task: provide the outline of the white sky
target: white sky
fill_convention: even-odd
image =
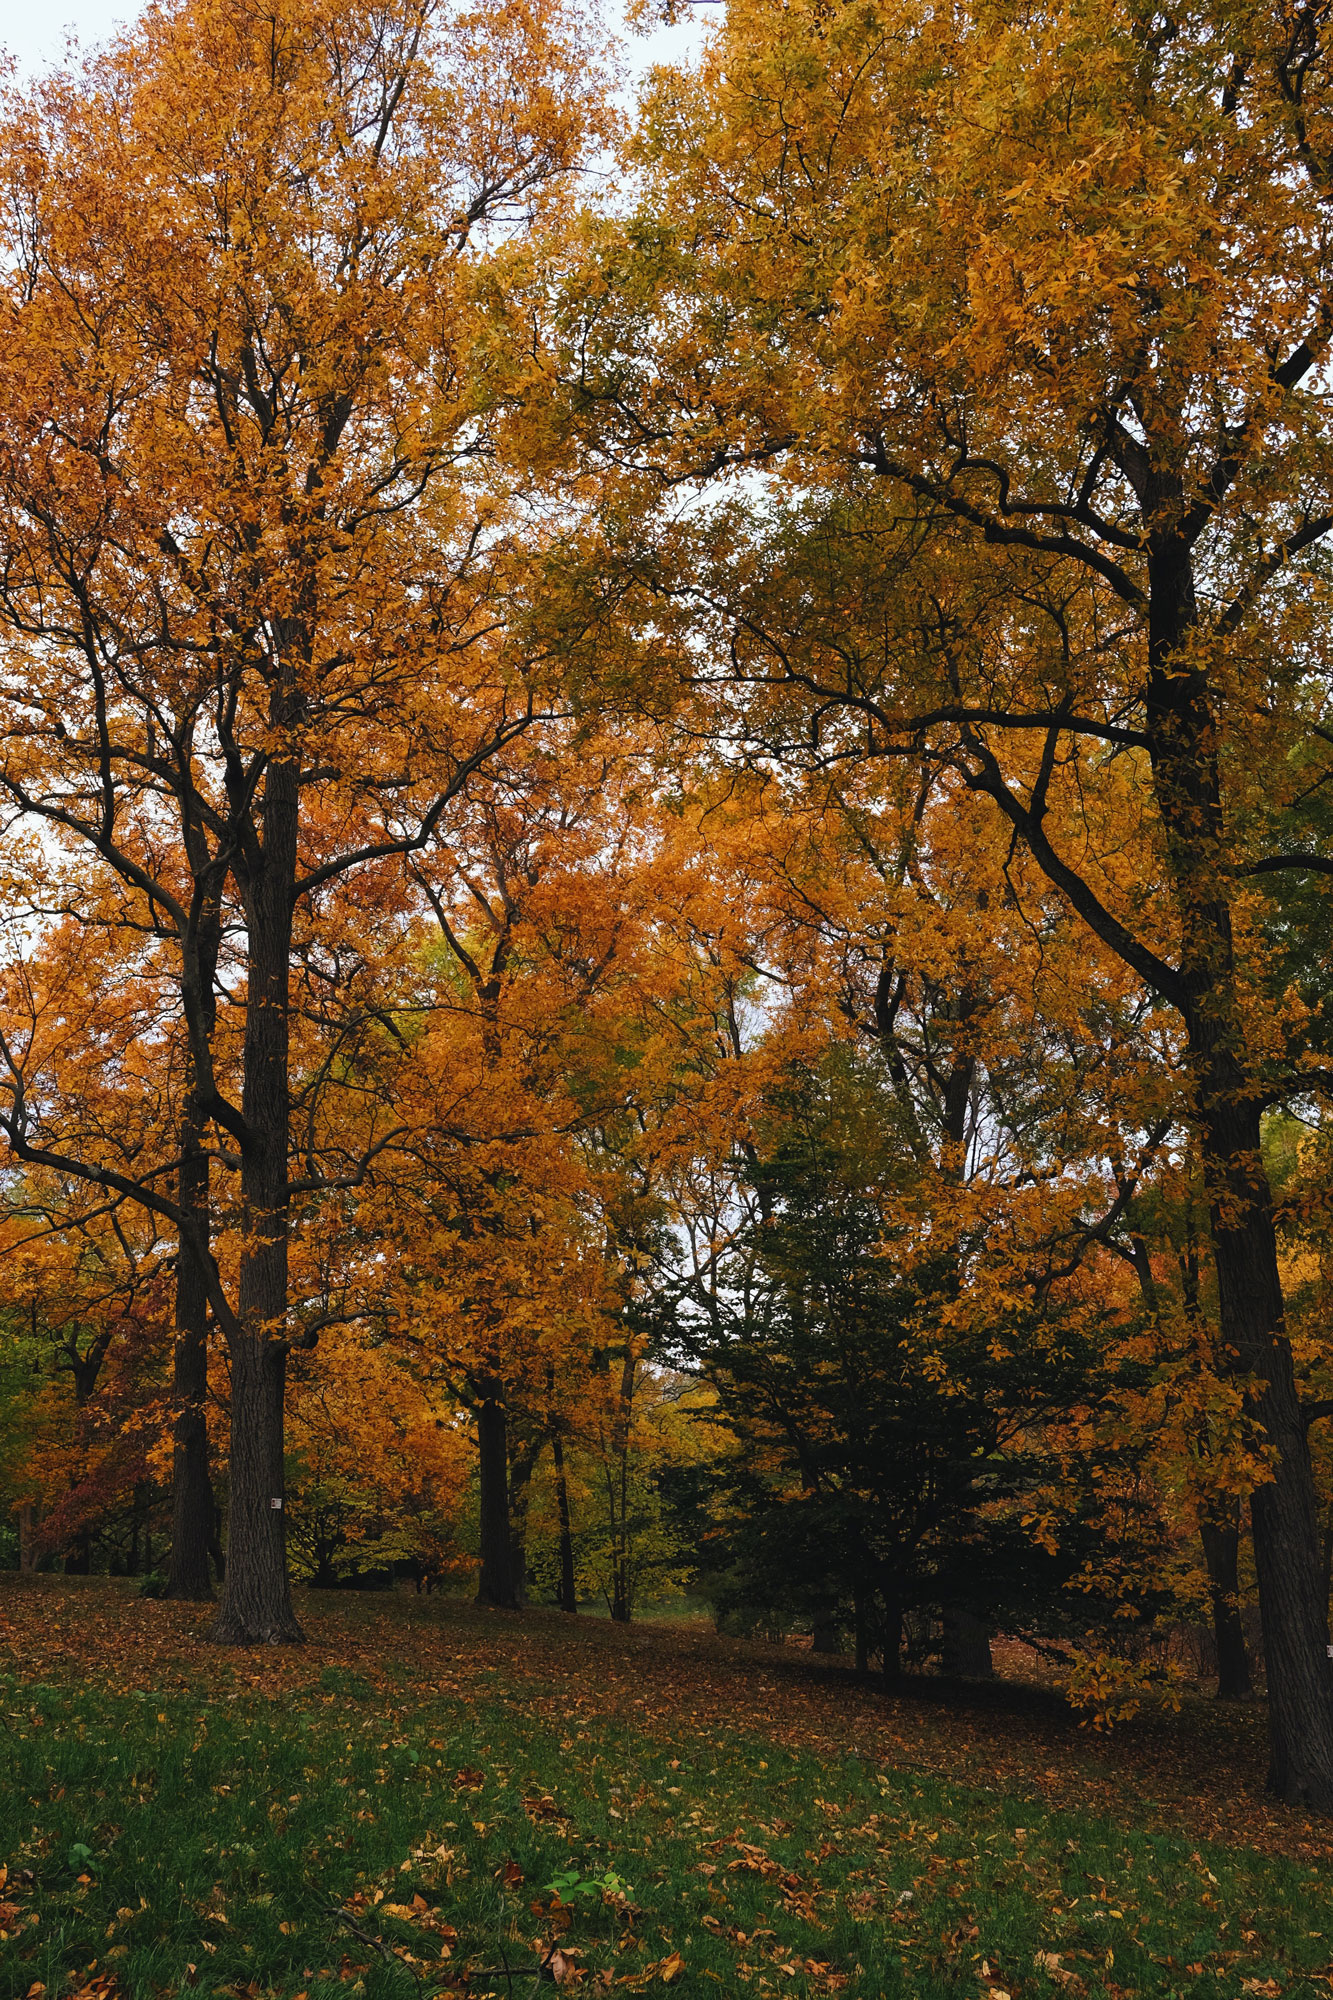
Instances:
[[[0,0],[0,44],[16,59],[21,69],[30,72],[60,58],[71,30],[85,46],[99,41],[138,11],[132,0]],[[707,22],[720,11],[716,6],[700,5],[690,9],[691,17],[675,28],[659,30],[648,38],[630,38],[626,52],[631,68],[640,72],[654,62],[683,61],[697,44]],[[614,17],[620,10],[612,3],[607,10]]]
[[[93,42],[106,35],[135,9],[111,0],[26,0],[0,0],[0,41],[25,69],[40,67],[62,55],[67,25],[85,42]]]

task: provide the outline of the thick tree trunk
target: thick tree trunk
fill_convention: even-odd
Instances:
[[[944,1673],[952,1678],[971,1679],[988,1679],[994,1676],[989,1632],[985,1622],[974,1613],[964,1609],[946,1609],[943,1614],[943,1637],[942,1664]]]
[[[1235,1049],[1217,1033],[1221,1009],[1214,991],[1186,1019],[1201,1086],[1202,1148],[1218,1289],[1219,1323],[1224,1353],[1238,1373],[1262,1385],[1249,1403],[1273,1455],[1273,1477],[1256,1488],[1251,1499],[1251,1520],[1267,1679],[1270,1752],[1269,1789],[1286,1802],[1333,1812],[1333,1682],[1327,1656],[1327,1632],[1313,1473],[1284,1318],[1271,1190],[1262,1158],[1260,1114]]]
[[[1239,1549],[1239,1502],[1220,1503],[1200,1524],[1201,1539],[1208,1575],[1216,1654],[1219,1699],[1246,1700],[1253,1694],[1252,1682],[1239,1601],[1238,1553]]]
[[[283,1447],[286,1351],[280,1341],[247,1338],[231,1341],[231,1437],[229,1542],[224,1592],[211,1636],[218,1642],[244,1645],[298,1642],[304,1637],[291,1603],[286,1552]]]
[[[1241,1373],[1263,1382],[1251,1405],[1274,1456],[1273,1477],[1253,1490],[1250,1508],[1268,1693],[1271,1791],[1288,1802],[1333,1812],[1333,1684],[1327,1654],[1327,1629],[1313,1477],[1306,1427],[1297,1392],[1291,1351],[1285,1335],[1271,1196],[1261,1159],[1258,1111],[1220,1106],[1207,1137],[1204,1166],[1211,1169],[1214,1239],[1222,1336]]]
[[[274,760],[267,772],[263,813],[263,864],[247,882],[248,982],[243,1059],[243,1114],[247,1130],[241,1172],[244,1231],[238,1298],[239,1331],[229,1330],[228,1346],[232,1372],[228,1558],[222,1598],[212,1637],[223,1644],[298,1642],[304,1637],[292,1606],[285,1537],[284,1424],[288,1340],[289,1080],[289,976],[297,847],[298,771],[290,760]],[[291,725],[293,713],[275,705],[274,726]]]
[[[508,1481],[507,1419],[504,1405],[497,1392],[483,1397],[476,1411],[479,1459],[480,1565],[477,1603],[504,1608],[518,1608],[512,1566]]]
[[[553,1456],[559,1530],[560,1572],[557,1601],[561,1611],[574,1615],[578,1610],[570,1507],[564,1461],[563,1443],[558,1433],[553,1437]]]
[[[1273,1476],[1252,1495],[1251,1518],[1268,1684],[1271,1790],[1286,1802],[1333,1812],[1333,1680],[1328,1661],[1312,1467],[1284,1319],[1272,1195],[1262,1157],[1259,1093],[1252,1075],[1237,987],[1217,739],[1210,688],[1190,649],[1196,625],[1191,545],[1170,525],[1152,534],[1149,561],[1149,673],[1145,710],[1151,744],[1154,788],[1164,827],[1180,928],[1181,1004],[1193,1077],[1218,1286],[1220,1331],[1224,1352],[1240,1374],[1263,1383],[1250,1405],[1274,1454]],[[1175,473],[1150,480],[1144,499],[1145,520],[1179,522],[1185,502]]]

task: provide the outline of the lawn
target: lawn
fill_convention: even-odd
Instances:
[[[506,1617],[439,1600],[306,1598],[311,1644],[279,1655],[225,1654],[200,1645],[198,1611],[143,1602],[111,1582],[5,1578],[0,1584],[0,1860],[0,1994],[58,1999],[172,1994],[418,2000],[443,1992],[536,1994],[535,1964],[590,1994],[602,1991],[877,1996],[1214,1996],[1327,1994],[1333,1984],[1333,1892],[1324,1830],[1261,1804],[1258,1721],[1202,1705],[1174,1723],[1137,1723],[1108,1740],[1078,1730],[1047,1696],[993,1690],[955,1699],[924,1685],[893,1701],[843,1672],[678,1625],[626,1631],[540,1612]]]

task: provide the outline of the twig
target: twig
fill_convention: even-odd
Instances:
[[[375,1951],[383,1958],[402,1966],[414,1979],[420,2000],[436,2000],[436,1996],[448,1991],[448,1987],[435,1987],[429,1995],[425,1991],[420,1974],[407,1958],[379,1937],[360,1926],[345,1908],[331,1899],[324,1899],[324,1913],[344,1925],[355,1938]],[[505,1979],[512,1997],[514,1979],[530,1977],[555,1983],[555,1975],[551,1962],[559,1940],[553,1942],[540,1964],[533,1966],[510,1966],[507,1959],[501,1967],[472,1969],[466,1974],[469,1984],[480,1979]]]
[[[382,1957],[403,1967],[414,1979],[418,1993],[425,2000],[421,1977],[406,1958],[383,1940],[361,1927],[343,1907],[330,1899],[324,1903],[325,1914],[344,1924],[356,1939],[368,1946]]]

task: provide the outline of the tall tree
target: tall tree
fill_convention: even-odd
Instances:
[[[1317,847],[1263,846],[1259,795],[1317,782],[1329,767],[1321,602],[1305,580],[1333,521],[1333,462],[1320,371],[1333,321],[1333,96],[1327,15],[1317,6],[1064,4],[1022,17],[984,2],[952,10],[739,0],[692,75],[659,78],[637,145],[649,192],[628,237],[612,231],[618,287],[580,285],[567,379],[594,449],[626,489],[616,531],[660,484],[758,466],[811,496],[794,533],[806,576],[835,542],[845,595],[818,613],[766,586],[782,533],[749,575],[714,583],[723,673],[785,692],[784,755],[924,757],[991,800],[1070,906],[1182,1024],[1207,1189],[1223,1342],[1269,1444],[1273,1477],[1255,1493],[1252,1517],[1268,1677],[1273,1791],[1333,1811],[1333,1704],[1310,1458],[1284,1315],[1272,1195],[1259,1144],[1264,1107],[1313,1085],[1300,1034],[1254,1006],[1253,885],[1333,868]],[[1129,773],[1131,811],[1108,845],[1105,799]],[[635,560],[657,589],[667,580],[658,526]],[[1116,888],[1102,864],[1131,842],[1138,882]],[[713,545],[723,559],[744,539],[735,510]],[[1057,800],[1087,800],[1061,840]],[[699,580],[697,549],[675,579]],[[854,569],[879,586],[858,600]],[[754,736],[772,744],[777,707]]]
[[[293,1133],[293,969],[345,997],[317,944],[342,887],[423,847],[475,770],[530,723],[539,704],[504,636],[518,568],[469,365],[469,296],[486,229],[520,230],[576,169],[598,120],[596,55],[556,8],[488,6],[448,17],[429,0],[203,1],[179,9],[150,7],[139,27],[83,68],[10,105],[0,149],[4,194],[3,419],[0,423],[0,616],[7,632],[1,784],[14,805],[132,889],[173,960],[189,1057],[189,1117],[134,1160],[93,1157],[50,1119],[10,1020],[3,1128],[17,1159],[60,1166],[137,1201],[175,1229],[230,1353],[230,1550],[215,1636],[229,1642],[298,1639],[283,1546],[283,1404],[288,1352],[318,1338],[319,1297],[292,1297],[291,1232],[330,1193],[359,1181],[395,1136],[386,1112],[353,1156],[321,1153],[314,1109]],[[170,1192],[202,1123],[239,1254],[222,1261],[198,1202]],[[352,980],[345,1017],[304,1059],[326,1094],[352,1082],[364,995]],[[209,1034],[218,908],[227,1049]]]

